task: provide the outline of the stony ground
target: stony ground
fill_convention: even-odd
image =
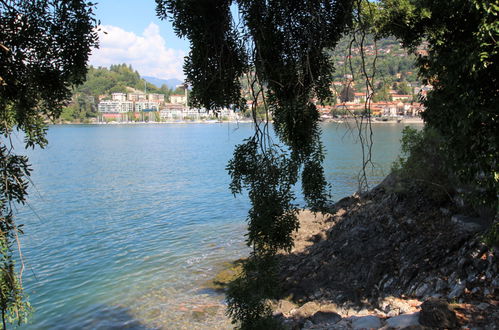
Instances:
[[[368,193],[345,198],[334,205],[328,215],[319,214],[303,211],[300,217],[301,227],[295,238],[295,247],[291,253],[281,255],[281,276],[284,290],[283,299],[275,303],[275,314],[290,328],[317,329],[359,329],[382,328],[387,329],[458,328],[499,329],[499,301],[498,250],[487,248],[481,241],[480,235],[490,219],[472,217],[450,200],[437,202],[426,197],[423,191],[395,192],[389,179]]]

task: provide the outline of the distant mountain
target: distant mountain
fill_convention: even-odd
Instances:
[[[176,89],[176,86],[182,83],[182,81],[174,78],[172,79],[162,79],[154,77],[148,76],[142,76],[143,79],[152,84],[153,84],[159,88],[164,84],[166,84],[169,88],[174,89]]]

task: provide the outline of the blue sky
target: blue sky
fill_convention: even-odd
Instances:
[[[101,21],[100,44],[99,49],[93,51],[90,60],[90,65],[108,67],[112,64],[125,63],[130,64],[143,75],[153,76],[165,79],[174,78],[183,79],[182,65],[184,56],[188,53],[189,47],[188,41],[180,39],[174,34],[171,23],[167,21],[160,21],[155,14],[155,0],[100,0],[95,9],[96,18]]]

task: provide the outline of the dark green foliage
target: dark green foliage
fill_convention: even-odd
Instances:
[[[248,221],[248,245],[253,246],[255,252],[261,254],[276,253],[279,249],[290,250],[293,245],[291,233],[298,229],[298,223],[296,207],[293,203],[294,196],[292,189],[297,180],[296,165],[279,146],[274,146],[263,153],[259,152],[259,146],[255,139],[251,139],[236,147],[233,159],[229,162],[228,171],[232,178],[230,189],[235,194],[241,193],[243,189],[248,189],[252,207],[249,212]]]
[[[23,297],[21,275],[16,275],[12,253],[12,247],[17,240],[21,225],[16,225],[13,216],[13,208],[16,203],[25,203],[30,171],[27,157],[15,155],[10,137],[13,129],[24,132],[25,147],[45,146],[47,142],[45,138],[46,129],[45,118],[55,118],[60,114],[62,107],[71,96],[71,85],[83,83],[87,71],[86,64],[91,48],[97,45],[97,22],[93,17],[93,3],[81,1],[50,1],[46,0],[30,1],[13,0],[0,2],[0,133],[2,137],[0,144],[0,283],[1,290],[0,303],[3,325],[17,319],[20,323],[26,316],[30,306]]]
[[[317,210],[324,206],[327,196],[327,186],[322,168],[323,152],[320,140],[319,113],[311,100],[313,96],[324,102],[332,96],[329,87],[334,71],[327,49],[334,48],[350,20],[353,5],[350,0],[334,1],[303,0],[299,1],[245,1],[194,1],[156,0],[158,14],[161,18],[172,17],[177,34],[191,40],[191,50],[183,68],[191,85],[193,103],[210,109],[229,105],[241,109],[243,105],[240,80],[245,72],[253,103],[251,111],[256,127],[255,135],[237,147],[227,169],[232,177],[231,190],[236,195],[247,188],[252,205],[248,215],[248,245],[253,246],[253,252],[243,268],[243,275],[233,283],[228,293],[229,313],[242,328],[264,328],[269,320],[270,311],[265,301],[274,296],[276,285],[275,267],[270,267],[274,255],[280,250],[290,250],[293,245],[291,234],[298,228],[297,207],[294,203],[293,185],[297,182],[301,171],[303,193],[309,206]],[[273,142],[268,127],[269,116],[272,115],[274,131],[285,148]],[[232,23],[231,4],[237,5],[239,23],[237,27]],[[265,120],[260,122],[257,110],[265,109]]]
[[[265,255],[253,254],[251,258],[247,259],[243,264],[243,273],[230,284],[227,294],[228,311],[233,318],[241,322],[240,329],[277,329],[281,328],[277,321],[272,318],[272,311],[267,299],[277,298],[279,291],[279,286],[275,278],[276,267],[275,260],[272,255]]]
[[[2,314],[3,328],[6,328],[6,322],[21,321],[25,320],[30,309],[30,305],[24,300],[21,283],[20,279],[15,274],[14,261],[12,255],[12,246],[16,243],[18,232],[21,232],[19,228],[14,221],[13,214],[12,203],[25,203],[25,198],[27,194],[28,180],[31,171],[27,157],[11,154],[6,145],[0,145],[0,191],[3,193],[0,196],[0,286],[0,307]]]
[[[499,193],[498,167],[499,125],[499,69],[497,65],[499,54],[499,26],[497,18],[499,14],[499,7],[496,2],[459,0],[455,1],[433,0],[391,0],[383,2],[383,13],[381,20],[384,31],[400,38],[405,46],[414,48],[424,40],[428,41],[428,56],[419,56],[417,63],[422,78],[434,88],[423,101],[427,109],[423,114],[424,121],[442,137],[444,151],[448,157],[448,164],[462,183],[476,188],[474,196],[475,203],[492,206],[497,204],[497,197]]]
[[[170,13],[173,17],[173,27],[178,36],[187,38],[191,41],[192,47],[184,65],[184,71],[186,75],[186,81],[193,85],[190,99],[193,106],[202,106],[211,109],[232,105],[242,106],[244,102],[240,96],[241,87],[239,79],[247,69],[247,60],[243,45],[233,24],[230,9],[231,0],[207,0],[203,1],[191,0],[174,0],[168,1],[156,0],[158,17],[165,19]]]
[[[400,42],[393,37],[387,37],[379,39],[375,39],[376,32],[373,26],[362,26],[357,33],[351,32],[341,39],[336,48],[330,51],[332,60],[338,68],[333,76],[333,80],[348,85],[344,75],[351,75],[355,84],[350,85],[359,91],[366,91],[365,74],[371,77],[374,93],[372,102],[391,101],[389,90],[394,83],[399,94],[413,94],[408,83],[421,84],[415,62],[416,56],[400,46]],[[343,103],[353,100],[353,93],[348,95],[343,87],[335,89]],[[362,25],[373,24],[372,20],[367,17],[365,11],[370,7],[364,6],[364,12],[359,13],[363,16]]]
[[[493,223],[490,227],[488,231],[484,236],[484,242],[489,246],[499,247],[499,220],[496,218]]]
[[[95,43],[97,32],[93,29],[96,22],[91,18],[92,10],[84,1],[9,1],[0,3],[1,21],[0,35],[1,55],[0,76],[2,80],[0,88],[0,109],[4,117],[10,112],[18,129],[26,132],[26,145],[45,144],[44,131],[41,124],[44,116],[55,117],[60,113],[62,104],[71,96],[70,83],[80,83],[84,81],[89,50]],[[1,132],[6,134],[5,128]]]
[[[427,127],[419,131],[408,126],[403,129],[403,135],[401,141],[401,147],[402,155],[394,165],[393,169],[398,175],[403,185],[407,191],[412,189],[415,186],[423,188],[424,192],[436,201],[449,202],[455,192],[457,182],[450,169],[445,148],[444,142],[440,134],[434,129]]]

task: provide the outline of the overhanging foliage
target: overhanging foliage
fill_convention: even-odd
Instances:
[[[24,320],[29,310],[29,305],[22,294],[22,266],[18,275],[15,270],[12,248],[19,244],[18,237],[21,225],[14,223],[13,208],[16,203],[25,203],[30,170],[27,157],[15,155],[10,137],[14,129],[24,132],[26,147],[45,146],[47,142],[45,138],[46,127],[45,120],[56,117],[60,114],[62,106],[71,96],[71,85],[83,83],[87,69],[86,64],[91,48],[97,45],[96,21],[93,17],[93,4],[85,1],[56,1],[40,0],[34,1],[12,0],[1,0],[0,5],[0,133],[3,137],[0,141],[0,218],[0,305],[3,329],[7,322]]]

